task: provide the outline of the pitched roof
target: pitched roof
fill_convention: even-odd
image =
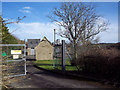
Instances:
[[[51,42],[44,36],[44,37],[41,41],[41,42],[46,40],[47,41],[49,42],[51,46],[53,46]]]

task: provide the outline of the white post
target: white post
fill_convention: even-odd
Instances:
[[[24,54],[25,66],[25,76],[27,71],[26,68],[26,43],[24,42],[25,43],[24,48]]]

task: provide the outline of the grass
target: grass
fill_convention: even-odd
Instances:
[[[53,64],[53,60],[38,60],[34,62],[37,64]]]
[[[58,67],[57,64],[55,68],[53,66],[53,60],[38,60],[33,62],[35,63],[35,64],[40,67],[46,69],[51,70],[55,70],[56,67],[58,70],[62,70],[62,66],[60,65],[62,65],[62,61],[60,60],[57,61],[56,59],[55,63],[59,62],[58,63]],[[75,67],[77,66],[71,66],[70,60],[68,59],[66,59],[66,67],[65,65],[66,71],[76,71],[79,70]]]
[[[44,65],[40,65],[39,67],[50,70],[53,70],[55,68],[52,66]]]

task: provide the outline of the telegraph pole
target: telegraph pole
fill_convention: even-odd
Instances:
[[[54,43],[53,47],[54,45],[53,50],[53,67],[55,67],[55,48],[56,36],[56,29],[54,29]]]
[[[54,44],[55,46],[56,38],[56,29],[54,29]]]

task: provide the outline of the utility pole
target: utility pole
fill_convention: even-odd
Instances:
[[[54,29],[54,44],[55,46],[56,38],[56,29]]]
[[[53,50],[53,67],[55,67],[55,48],[56,36],[56,29],[54,29],[54,43],[53,47],[54,45]]]

